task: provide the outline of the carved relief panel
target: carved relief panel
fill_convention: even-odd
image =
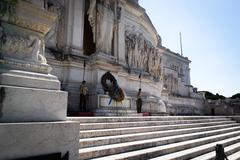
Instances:
[[[138,31],[136,31],[135,26],[126,26],[125,35],[125,54],[126,62],[129,68],[132,69],[137,69],[142,71],[147,72],[156,80],[159,80],[161,75],[161,58],[160,53],[157,48],[152,45],[151,42],[146,39],[143,35],[143,34]]]
[[[163,82],[164,80],[163,84],[164,82],[164,88],[167,89],[170,94],[176,94],[174,95],[178,94],[178,78],[176,77],[172,74],[166,74],[168,75],[164,75]]]

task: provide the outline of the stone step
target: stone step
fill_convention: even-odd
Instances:
[[[224,150],[226,155],[228,156],[237,152],[238,151],[240,151],[240,142],[238,143],[236,143],[226,147],[224,145]],[[212,152],[205,154],[202,155],[191,159],[192,160],[215,160],[216,154],[215,150],[214,152],[213,150]],[[240,155],[239,156],[240,158]]]
[[[193,120],[210,119],[220,119],[231,120],[231,118],[224,116],[150,116],[146,117],[67,117],[67,120],[72,121],[78,121],[81,123],[97,123],[122,122],[131,122],[148,121],[160,121],[183,120]]]
[[[135,127],[152,126],[166,125],[181,124],[199,123],[212,122],[225,121],[229,121],[229,119],[225,118],[221,118],[217,119],[206,119],[188,120],[183,120],[159,121],[148,121],[130,122],[119,122],[101,123],[80,123],[80,130],[87,130],[104,129],[118,128]]]
[[[80,138],[89,138],[105,136],[110,136],[127,134],[136,133],[146,132],[157,131],[172,130],[176,129],[193,128],[201,127],[205,126],[224,125],[232,125],[232,126],[236,125],[234,121],[219,121],[217,122],[200,123],[190,124],[172,125],[151,126],[138,127],[122,128],[107,129],[97,130],[90,130],[80,131]]]
[[[240,136],[236,136],[236,137],[229,138],[216,142],[209,143],[201,146],[195,147],[188,149],[177,152],[170,154],[159,157],[157,157],[150,160],[188,160],[192,158],[196,157],[205,153],[210,152],[215,150],[215,146],[218,144],[221,144],[225,146],[234,145],[232,144],[239,143],[240,141]],[[206,159],[202,159],[200,160],[204,160]],[[229,160],[231,160],[230,158]]]
[[[116,159],[121,160],[125,159],[129,160],[142,159],[147,159],[154,158],[151,160],[188,160],[193,157],[213,150],[215,145],[219,142],[220,142],[225,145],[229,145],[240,142],[240,136],[238,136],[240,131],[235,131],[237,132],[234,132],[218,135],[207,137],[192,140],[169,144],[140,150],[129,152],[98,158],[94,159],[97,160],[111,160]]]
[[[181,135],[164,137],[160,138],[151,139],[138,141],[123,143],[108,145],[95,147],[87,148],[80,149],[79,152],[80,159],[86,159],[99,157],[114,154],[118,154],[120,153],[133,151],[152,147],[161,146],[165,145],[166,146],[171,146],[172,144],[172,148],[170,147],[165,151],[168,152],[172,151],[171,152],[188,148],[198,145],[203,145],[203,144],[221,140],[235,136],[239,135],[240,133],[240,127],[232,127],[234,128],[229,128],[225,129],[210,131],[195,133]],[[176,145],[176,144],[179,144],[178,149]],[[162,150],[158,152],[162,153]],[[144,153],[145,151],[141,152]]]
[[[237,151],[239,152],[234,152],[236,153],[232,154],[229,156],[228,157],[229,160],[240,160],[240,151]]]
[[[137,113],[137,111],[136,110],[126,109],[115,109],[109,108],[106,108],[102,109],[96,109],[95,112],[100,113],[104,113],[102,112],[107,113],[105,112],[112,113],[117,113],[115,112],[122,113]]]
[[[137,112],[138,111],[129,108],[119,107],[102,107],[100,108],[99,108],[95,110],[94,111],[94,115],[97,116],[129,116],[127,117],[131,116],[135,117],[136,116],[142,116],[141,112],[139,115]]]
[[[95,112],[94,115],[97,116],[126,116],[139,117],[143,116],[142,113],[137,113],[131,112],[133,113],[129,112],[125,112],[127,113],[121,112],[110,113],[104,112]]]
[[[225,129],[233,127],[240,127],[239,124],[228,124],[226,125],[220,125],[203,127],[193,128],[187,128],[174,130],[156,131],[137,133],[121,135],[109,136],[102,137],[90,138],[80,139],[79,142],[79,147],[82,148],[98,146],[110,144],[121,143],[127,142],[136,141],[147,139],[151,139],[155,138],[171,136],[183,134],[195,133],[199,132],[215,130],[221,131],[221,129]]]

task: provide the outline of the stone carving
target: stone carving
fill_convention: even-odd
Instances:
[[[44,5],[46,10],[50,11],[51,12],[56,14],[57,16],[57,18],[52,28],[48,33],[45,38],[46,43],[46,47],[51,48],[56,48],[59,50],[63,50],[64,46],[64,38],[65,26],[65,22],[64,11],[65,11],[63,5],[65,4],[60,4],[60,2],[55,0],[56,1],[49,1]]]
[[[39,63],[46,64],[46,60],[44,56],[43,57],[44,49],[44,42],[38,36],[31,34],[27,37],[20,36],[16,35],[11,35],[7,33],[5,33],[3,28],[4,27],[0,26],[1,30],[0,28],[0,42],[1,46],[0,47],[0,51],[3,57],[6,57],[19,59],[23,60],[36,62]]]
[[[112,42],[114,27],[114,13],[111,7],[112,7],[110,1],[111,0],[101,0],[99,4],[97,4],[97,35],[96,46],[97,50],[108,54],[111,54],[112,48]]]
[[[89,21],[93,31],[93,39],[96,44],[96,47],[98,51],[103,52],[109,54],[111,54],[112,48],[112,42],[114,27],[114,13],[112,7],[111,1],[109,0],[100,0],[98,4],[96,1],[97,0],[91,0],[90,2],[90,6],[87,12]],[[97,17],[95,16],[96,14],[96,13],[95,9],[97,5]],[[97,19],[97,25],[95,23],[96,17]]]
[[[144,51],[140,53],[143,53],[140,55],[141,59],[141,63],[140,67],[144,69],[145,71],[149,72],[148,63],[149,59],[149,55],[151,52],[151,47],[152,47],[150,42],[146,40],[144,40]]]
[[[159,79],[161,74],[161,59],[160,54],[157,49],[153,48],[151,48],[151,54],[149,56],[149,63],[148,61],[149,68],[149,72],[151,76],[153,76],[154,79]]]
[[[163,81],[164,79],[164,88],[165,88],[170,92],[168,93],[174,94],[178,94],[178,78],[175,77],[171,74],[167,74],[169,75],[165,75]]]
[[[96,35],[95,30],[96,32],[96,27],[95,29],[96,23],[96,0],[90,0],[90,5],[88,11],[87,10],[88,20],[89,21],[91,28],[92,26],[93,37],[93,41],[96,42],[96,38],[95,40]]]
[[[7,12],[13,12],[13,14],[7,14],[1,17],[0,18],[2,22],[6,22],[26,29],[30,29],[43,35],[45,35],[50,29],[50,27],[55,20],[56,19],[56,15],[54,14],[37,7],[37,6],[26,1],[18,1],[18,2],[14,8],[11,7],[7,9]],[[26,16],[26,13],[31,13],[31,15]],[[42,21],[37,21],[38,18],[42,19],[40,20]],[[8,3],[8,1],[6,1],[2,3]],[[14,9],[14,11],[8,11],[11,10]]]
[[[129,68],[136,68],[143,71],[150,73],[150,74],[155,80],[159,80],[161,76],[161,60],[160,53],[157,48],[152,45],[151,42],[145,39],[142,33],[135,31],[135,27],[127,26],[126,25],[125,38],[125,44],[126,56],[125,54],[127,64]]]
[[[135,59],[137,58],[135,54],[136,42],[136,35],[132,33],[130,33],[127,31],[126,30],[126,35],[127,35],[125,39],[126,51],[126,58],[128,66],[131,67],[135,65],[136,64],[136,60]]]
[[[144,38],[142,34],[140,33],[138,37],[137,42],[138,43],[137,46],[138,44],[137,52],[135,56],[136,56],[136,60],[135,64],[137,65],[134,65],[138,68],[142,67],[141,66],[142,61],[142,57],[144,54]]]

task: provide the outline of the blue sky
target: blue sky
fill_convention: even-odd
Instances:
[[[146,11],[155,27],[162,38],[162,45],[175,52],[180,53],[179,32],[182,32],[183,48],[183,55],[189,58],[192,62],[190,63],[191,73],[191,84],[201,90],[207,90],[213,93],[218,93],[228,97],[240,92],[240,11],[240,0],[140,0],[140,5],[147,10]]]

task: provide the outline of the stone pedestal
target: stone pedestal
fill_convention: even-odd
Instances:
[[[60,83],[56,76],[50,75],[51,68],[47,63],[44,54],[45,45],[44,38],[53,25],[56,18],[55,14],[42,9],[35,5],[24,1],[19,1],[13,9],[11,2],[6,1],[6,6],[10,6],[9,10],[7,10],[5,15],[1,16],[0,33],[0,43],[0,89],[1,93],[0,104],[0,122],[21,122],[44,121],[54,121],[65,120],[67,109],[67,93],[60,90]]]
[[[11,1],[4,1],[3,9],[6,5],[6,14],[0,17],[0,107],[0,160],[23,158],[23,159],[34,156],[39,156],[47,154],[61,153],[62,156],[69,152],[69,160],[76,160],[78,156],[79,123],[75,122],[65,122],[67,110],[67,92],[60,91],[60,83],[57,77],[50,74],[51,68],[47,63],[44,53],[45,45],[44,38],[54,23],[56,15],[41,8],[31,3],[24,1],[18,1],[14,6]]]

